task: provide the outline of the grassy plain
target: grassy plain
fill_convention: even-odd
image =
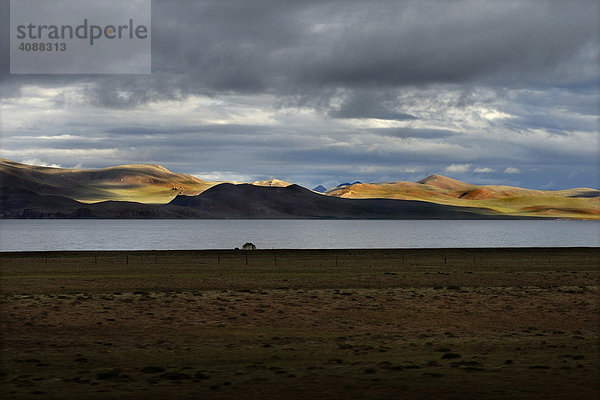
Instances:
[[[342,250],[71,252],[0,253],[0,325],[1,337],[0,397],[8,399],[164,399],[168,398],[319,399],[420,399],[598,399],[600,368],[600,248],[537,249]]]

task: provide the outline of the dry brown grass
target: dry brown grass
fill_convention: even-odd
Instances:
[[[600,393],[596,379],[600,370],[598,341],[600,334],[599,249],[440,249],[436,250],[232,251],[0,253],[2,360],[0,378],[2,398],[104,398],[108,399],[183,398],[310,398],[571,399],[596,399]]]

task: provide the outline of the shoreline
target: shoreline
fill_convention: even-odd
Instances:
[[[212,253],[219,252],[226,253],[230,252],[257,253],[292,252],[321,252],[325,253],[330,252],[386,252],[442,252],[446,251],[450,252],[459,251],[475,252],[488,251],[515,251],[520,252],[554,250],[560,251],[577,250],[596,250],[600,251],[600,246],[508,246],[506,247],[411,247],[353,248],[271,248],[248,250],[226,248],[214,249],[116,249],[110,249],[40,250],[0,250],[0,256],[5,255],[29,255],[69,253],[82,255],[95,253],[99,254],[106,253],[130,253],[134,254],[149,253],[188,253],[193,252],[200,253]]]

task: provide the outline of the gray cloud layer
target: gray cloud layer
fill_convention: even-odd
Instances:
[[[435,83],[486,84],[509,86],[546,86],[587,84],[597,79],[599,4],[593,1],[507,1],[499,2],[447,1],[304,1],[292,2],[270,1],[184,1],[153,1],[153,77],[97,78],[99,84],[93,94],[100,104],[122,107],[124,101],[113,96],[117,88],[130,92],[129,101],[135,104],[164,96],[178,96],[188,93],[218,93],[222,91],[253,93],[272,92],[283,95],[314,94],[328,95],[330,89],[386,89]]]
[[[2,150],[13,158],[47,158],[46,162],[100,166],[113,162],[157,162],[178,167],[184,172],[209,174],[213,171],[260,177],[276,174],[308,185],[350,179],[372,180],[413,179],[428,173],[442,173],[450,164],[470,164],[454,177],[537,186],[598,185],[598,123],[600,4],[595,1],[350,1],[157,1],[152,2],[152,76],[12,76],[7,73],[7,35],[1,40],[0,94],[5,105]],[[41,94],[47,107],[67,113],[49,122],[32,102],[31,87],[57,89],[61,93]],[[159,103],[166,109],[163,120],[152,119],[152,105]],[[34,122],[15,123],[24,112],[45,126],[37,129]],[[191,107],[193,95],[213,100]],[[40,135],[73,137],[31,141]],[[509,167],[518,169],[522,174],[502,174]],[[186,107],[191,111],[181,117],[176,110]],[[101,152],[116,149],[109,159]],[[7,27],[6,13],[2,12],[2,26]]]

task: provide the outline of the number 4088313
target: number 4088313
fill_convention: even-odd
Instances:
[[[35,42],[31,43],[25,42],[21,42],[18,48],[20,51],[24,51],[29,52],[29,51],[40,52],[62,52],[66,51],[66,43],[41,43]]]

